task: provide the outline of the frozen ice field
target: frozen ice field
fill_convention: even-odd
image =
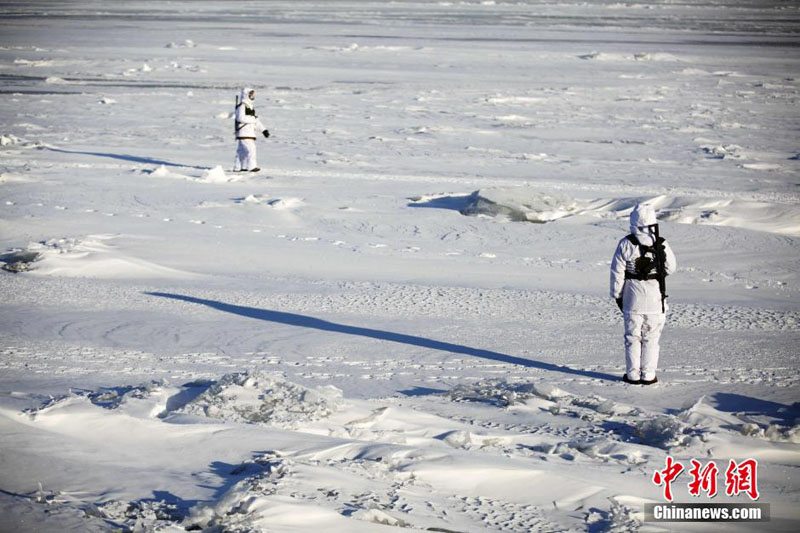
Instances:
[[[343,531],[391,531],[398,527],[442,531],[753,531],[754,525],[644,523],[643,503],[663,501],[662,490],[650,480],[669,455],[682,462],[758,458],[760,502],[770,504],[772,519],[755,530],[796,531],[800,520],[798,365],[800,272],[800,6],[790,1],[386,1],[280,2],[3,2],[0,7],[0,258],[9,270],[0,273],[0,531]],[[653,202],[680,267],[668,280],[670,310],[662,343],[659,384],[649,387],[623,385],[622,319],[608,292],[609,262],[635,203]],[[234,173],[233,104],[242,86],[255,87],[257,113],[273,135],[257,141],[261,173]],[[688,494],[686,473],[673,488],[677,501],[748,502],[747,496],[696,499]]]

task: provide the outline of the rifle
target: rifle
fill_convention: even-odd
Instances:
[[[238,109],[239,103],[239,98],[237,94],[235,98],[235,102],[234,119],[235,117]],[[239,123],[238,123],[235,118],[235,135],[238,135],[239,127]]]
[[[659,235],[659,227],[657,223],[651,226],[654,230],[655,243],[654,246],[654,252],[656,267],[656,271],[658,278],[659,287],[661,295],[662,313],[665,312],[665,301],[668,296],[666,293],[666,284],[665,249],[661,242],[662,240]]]

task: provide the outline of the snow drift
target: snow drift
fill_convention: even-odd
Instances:
[[[777,204],[726,198],[706,198],[691,196],[671,196],[667,195],[604,199],[582,200],[562,195],[547,194],[529,187],[483,189],[473,192],[461,212],[466,215],[482,215],[496,217],[505,217],[513,221],[524,221],[538,223],[550,222],[568,217],[586,215],[601,218],[627,218],[636,204],[645,203],[654,206],[659,213],[660,220],[685,224],[702,224],[735,227],[795,236],[800,236],[800,206],[793,204]]]

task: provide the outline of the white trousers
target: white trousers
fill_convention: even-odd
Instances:
[[[664,313],[646,314],[624,313],[624,337],[626,360],[626,372],[628,379],[636,381],[640,379],[649,380],[655,379],[659,356],[659,341],[665,322],[666,315]]]
[[[254,139],[239,139],[237,142],[237,147],[236,156],[234,164],[234,171],[245,170],[250,170],[257,168],[256,151],[256,144]]]

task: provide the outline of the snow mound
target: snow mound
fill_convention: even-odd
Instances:
[[[145,169],[141,170],[141,173],[152,177],[165,178],[171,178],[188,179],[188,177],[182,174],[172,172],[163,164],[155,169]]]
[[[564,397],[568,394],[554,386],[527,384],[513,384],[501,379],[491,379],[489,380],[459,384],[444,395],[454,401],[480,402],[503,406],[509,406],[522,404],[533,398],[540,398],[553,401]]]
[[[286,381],[281,375],[254,371],[248,372],[227,374],[180,410],[180,412],[235,422],[268,424],[291,427],[301,422],[311,421],[325,418],[343,407],[342,391],[332,386],[311,389]]]
[[[299,207],[303,205],[303,200],[298,198],[280,198],[268,201],[267,204],[274,209],[279,210],[287,210]]]
[[[206,183],[227,183],[236,180],[233,178],[229,178],[225,173],[222,167],[218,165],[212,169],[206,170],[202,176],[199,180]]]
[[[529,187],[513,187],[509,188],[491,188],[474,191],[469,197],[465,206],[459,209],[462,214],[472,216],[504,217],[513,221],[543,223],[580,215],[602,218],[627,218],[636,204],[641,203],[651,205],[658,211],[659,220],[684,224],[696,224],[733,227],[796,236],[800,236],[800,206],[792,204],[781,204],[726,198],[714,198],[690,196],[671,196],[607,198],[580,200],[558,195],[550,195]]]
[[[119,237],[115,235],[91,235],[82,239],[76,238],[59,238],[30,244],[25,251],[31,258],[27,269],[31,274],[47,276],[80,277],[111,279],[140,278],[184,278],[194,276],[193,274],[162,266],[137,258],[122,254],[107,242]],[[17,253],[24,252],[17,249]]]
[[[234,202],[238,204],[248,204],[255,205],[262,204],[269,201],[268,199],[268,195],[258,194],[250,194],[244,197],[234,199]]]

